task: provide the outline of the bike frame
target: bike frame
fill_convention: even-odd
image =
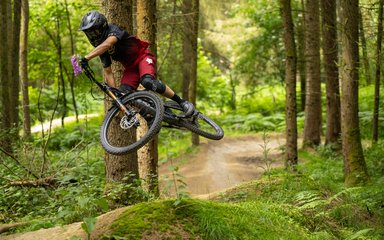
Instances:
[[[83,66],[82,69],[85,75],[94,83],[106,94],[116,103],[122,113],[123,112],[127,117],[131,117],[135,114],[130,111],[130,110],[126,108],[122,101],[120,97],[115,94],[113,90],[113,89],[117,90],[115,88],[111,87],[106,83],[102,83],[96,80],[93,70],[91,69],[89,65],[85,66]],[[171,111],[170,113],[166,111],[164,113],[164,117],[163,121],[169,124],[170,125],[166,125],[163,127],[171,128],[180,129],[181,127],[179,122],[184,118],[175,114]],[[198,112],[196,111],[194,115],[190,117],[193,122]],[[166,105],[164,105],[164,108],[168,108],[171,109],[173,108]],[[140,101],[136,103],[140,104]],[[148,109],[146,110],[152,110],[150,109],[146,108]]]
[[[82,68],[84,72],[85,75],[94,83],[106,94],[114,101],[122,112],[126,114],[130,115],[129,112],[130,112],[124,105],[119,97],[115,95],[113,91],[111,90],[115,88],[110,87],[107,83],[101,83],[95,79],[97,78],[94,77],[94,73],[92,69],[87,65],[87,66]]]

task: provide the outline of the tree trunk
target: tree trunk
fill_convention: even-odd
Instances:
[[[11,17],[12,41],[7,43],[10,45],[11,52],[10,50],[11,57],[10,66],[11,75],[9,79],[10,81],[10,97],[11,111],[8,113],[11,117],[11,121],[12,127],[17,131],[12,131],[11,135],[14,140],[20,139],[19,138],[18,130],[19,126],[19,102],[20,82],[19,67],[20,37],[20,31],[21,9],[21,1],[13,1],[13,16]]]
[[[285,69],[286,97],[286,104],[285,108],[286,116],[286,139],[285,160],[285,164],[287,169],[295,170],[297,165],[298,156],[297,151],[297,127],[296,114],[297,110],[296,101],[296,61],[297,63],[296,49],[294,37],[294,29],[292,17],[291,12],[291,0],[280,0],[281,13],[283,22],[284,32],[284,43],[286,55]]]
[[[67,107],[66,90],[65,81],[63,72],[64,72],[63,62],[62,51],[63,45],[62,47],[61,30],[61,21],[59,13],[56,17],[56,44],[58,60],[59,67],[58,84],[59,85],[61,85],[62,97],[62,102],[61,119],[61,124],[63,128],[64,126],[64,120],[67,114]],[[58,5],[55,6],[58,7]]]
[[[304,132],[303,147],[314,147],[319,145],[321,141],[320,137],[321,131],[321,95],[320,72],[320,38],[319,34],[320,30],[319,19],[319,0],[306,0],[305,39],[305,48],[306,70],[306,100],[305,115]]]
[[[20,73],[21,79],[22,101],[22,108],[24,119],[23,121],[24,137],[28,139],[31,135],[31,123],[29,103],[29,93],[28,88],[29,84],[28,75],[28,38],[29,16],[29,0],[21,1],[22,5],[22,18],[20,36],[21,39],[20,44]]]
[[[196,96],[197,74],[197,43],[198,35],[199,13],[199,0],[184,0],[182,10],[184,17],[183,44],[183,98],[188,100],[196,106]],[[196,133],[192,133],[192,145],[199,145],[199,137]]]
[[[71,51],[71,55],[75,54],[75,46],[73,36],[71,20],[70,13],[68,7],[68,5],[67,0],[65,0],[65,11],[69,34],[70,40]],[[75,90],[74,92],[75,86],[75,78],[74,74],[68,74],[69,84],[70,82],[70,88],[72,99],[72,103],[75,113],[76,120],[78,123],[78,109],[76,101]]]
[[[106,177],[108,182],[117,181],[121,181],[128,175],[132,175],[135,179],[139,177],[138,169],[137,154],[135,153],[124,155],[119,156],[106,153],[105,157],[106,169]],[[131,34],[133,28],[131,18],[132,20],[132,0],[123,1],[115,0],[102,0],[101,3],[105,12],[106,16],[110,23],[118,24],[124,28]],[[130,132],[131,133],[125,135],[120,131],[120,127],[116,124],[117,125],[113,125],[113,129],[112,134],[116,137],[116,141],[122,141],[120,142],[130,141],[134,141],[136,136],[135,130]],[[117,62],[114,62],[112,66],[117,87],[120,83],[120,81],[123,71],[122,65]],[[105,110],[109,108],[109,104],[107,101]],[[133,179],[128,179],[128,181],[132,181]]]
[[[302,10],[303,13],[302,16],[298,22],[297,34],[298,40],[298,54],[297,67],[299,72],[300,92],[300,109],[303,113],[305,111],[306,97],[306,74],[305,53],[305,14],[306,16],[304,0],[301,0]]]
[[[192,8],[192,1],[190,0],[183,0],[182,5],[183,23],[184,23],[183,30],[183,47],[182,51],[183,57],[183,74],[182,91],[182,95],[183,99],[189,99],[189,89],[192,76],[191,77],[192,59],[193,58],[192,51],[193,53],[192,44],[192,18],[191,14]]]
[[[158,182],[158,135],[154,139],[149,142],[142,148],[138,150],[139,171],[141,179],[144,179],[144,189],[148,190],[157,196],[159,195]],[[138,0],[137,3],[137,32],[139,38],[149,42],[151,52],[156,55],[156,0]],[[141,136],[146,133],[145,129],[149,126],[142,126],[142,128],[139,128],[137,134]]]
[[[379,119],[379,112],[380,94],[380,90],[381,68],[381,61],[382,41],[383,19],[383,8],[384,0],[380,0],[379,3],[378,24],[377,40],[376,59],[376,64],[375,85],[375,93],[374,108],[373,112],[372,131],[372,140],[374,144],[377,143],[378,139]]]
[[[362,15],[361,8],[359,11],[359,26],[361,43],[362,53],[363,58],[362,61],[364,65],[364,69],[366,84],[369,85],[371,84],[371,70],[369,58],[368,56],[367,45],[364,28]]]
[[[12,152],[12,144],[13,140],[10,135],[12,124],[10,114],[12,110],[10,100],[11,102],[11,89],[10,85],[11,79],[11,71],[9,65],[11,61],[9,56],[9,52],[11,39],[8,35],[8,30],[12,23],[11,18],[10,20],[11,5],[9,1],[0,1],[0,39],[2,39],[2,43],[0,45],[0,83],[1,87],[0,89],[1,93],[0,98],[1,104],[1,122],[0,143],[3,149],[4,150],[10,153]],[[17,91],[15,94],[17,95]]]
[[[322,16],[323,42],[323,49],[324,61],[326,89],[326,137],[325,144],[333,145],[338,148],[341,132],[340,119],[340,90],[339,83],[338,60],[337,26],[336,21],[336,2],[333,0],[321,0]]]
[[[363,183],[367,180],[368,176],[366,165],[363,154],[360,135],[358,112],[358,86],[359,76],[358,72],[359,64],[359,49],[358,45],[359,41],[358,28],[358,16],[359,4],[358,0],[341,0],[341,37],[343,49],[342,50],[342,57],[343,61],[341,67],[341,75],[342,79],[341,86],[342,93],[341,102],[341,113],[342,143],[344,163],[344,168],[345,182],[347,186],[354,186]]]

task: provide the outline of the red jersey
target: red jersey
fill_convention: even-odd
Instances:
[[[130,68],[134,67],[149,53],[148,48],[149,44],[146,42],[141,40],[134,36],[130,35],[126,31],[115,25],[109,24],[107,32],[108,30],[107,36],[114,36],[119,40],[111,48],[100,56],[102,63],[104,68],[108,67],[112,64],[112,60],[119,61],[126,68]]]

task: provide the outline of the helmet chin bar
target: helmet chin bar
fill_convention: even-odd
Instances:
[[[104,38],[105,32],[103,30],[99,29],[94,29],[90,30],[85,30],[84,32],[89,40],[93,46],[97,46],[101,44],[104,40]]]

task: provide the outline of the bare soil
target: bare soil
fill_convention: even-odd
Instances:
[[[160,173],[162,185],[162,192],[168,196],[175,196],[175,187],[174,180],[182,180],[185,184],[186,189],[177,189],[183,191],[194,197],[207,198],[212,195],[244,182],[259,178],[264,173],[271,168],[283,166],[282,153],[280,147],[285,143],[282,137],[278,135],[268,135],[264,140],[262,135],[245,135],[234,138],[225,138],[219,141],[206,141],[201,144],[200,148],[196,154],[184,156],[160,166]],[[173,176],[170,170],[170,165],[178,166],[177,176]]]
[[[237,184],[259,178],[264,172],[272,168],[283,166],[283,162],[279,148],[284,144],[284,138],[278,135],[269,135],[267,139],[263,139],[262,135],[247,135],[234,138],[225,138],[219,141],[203,141],[196,154],[186,155],[162,165],[159,169],[160,174],[161,190],[164,196],[175,196],[176,189],[180,192],[187,192],[191,197],[208,198],[226,189],[237,185]],[[66,240],[76,236],[86,239],[86,235],[81,227],[81,223],[74,223],[69,225],[19,234],[4,236],[0,236],[1,240]],[[123,212],[125,208],[121,208],[98,217],[95,231],[92,232],[91,239],[99,239],[104,233],[108,233],[110,224]],[[185,184],[185,189],[179,187],[175,188],[175,181],[180,187],[180,181],[176,181],[181,179]],[[170,165],[178,166],[178,171],[170,171]]]

